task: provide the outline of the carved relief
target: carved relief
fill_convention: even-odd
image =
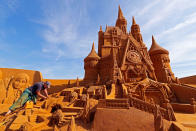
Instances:
[[[132,63],[140,63],[141,62],[141,58],[139,54],[135,51],[131,51],[131,50],[127,52],[127,60]]]
[[[4,103],[9,104],[11,104],[19,98],[23,91],[23,90],[29,86],[29,76],[25,73],[20,73],[18,74],[12,78],[7,88],[6,98],[4,102]]]

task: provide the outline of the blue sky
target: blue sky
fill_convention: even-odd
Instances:
[[[83,78],[84,74],[83,59],[87,56],[91,49],[93,41],[95,42],[96,50],[98,41],[97,37],[100,25],[105,29],[106,24],[110,26],[115,25],[118,13],[118,5],[120,5],[124,15],[128,22],[127,30],[130,30],[132,16],[135,16],[136,21],[140,26],[144,41],[149,49],[151,45],[151,36],[154,35],[157,42],[163,47],[170,51],[171,64],[173,71],[177,77],[196,75],[196,1],[194,0],[123,0],[43,0],[0,0],[0,67],[5,68],[15,68],[22,69],[37,70],[41,72],[44,78],[54,78],[58,79],[77,78],[75,77]]]

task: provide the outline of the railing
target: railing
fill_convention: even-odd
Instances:
[[[146,112],[154,114],[156,110],[156,109],[154,104],[148,103],[142,100],[135,98],[131,96],[129,96],[130,104],[130,106]],[[169,118],[168,111],[165,109],[161,107],[159,107],[159,109],[163,118],[169,120]]]
[[[129,101],[128,99],[100,99],[98,103],[98,108],[105,108],[120,109],[129,109],[130,106]]]

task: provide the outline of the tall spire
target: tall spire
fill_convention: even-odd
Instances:
[[[132,16],[132,25],[136,25],[136,22],[134,16]]]
[[[162,48],[160,45],[159,46],[155,40],[153,34],[152,36],[152,44],[150,49],[149,52],[150,55],[155,54],[169,54],[169,53],[166,49]]]
[[[119,6],[118,13],[118,17],[116,22],[116,26],[120,28],[121,29],[123,33],[127,33],[127,22],[124,16],[123,15],[122,11],[120,7],[120,4]]]
[[[120,4],[119,6],[118,15],[118,19],[120,19],[124,18],[122,11],[120,7]]]

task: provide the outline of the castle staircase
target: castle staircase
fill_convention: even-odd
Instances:
[[[80,107],[64,107],[62,108],[63,116],[63,120],[61,120],[58,124],[59,127],[65,126],[64,125],[69,123],[72,118],[72,116],[76,119],[80,117],[82,115],[84,108]]]
[[[65,107],[61,109],[63,110],[62,111],[64,115],[64,120],[71,120],[72,115],[74,118],[78,118],[80,116],[84,109],[83,107]]]

